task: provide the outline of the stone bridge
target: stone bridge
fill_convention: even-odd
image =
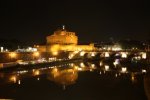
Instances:
[[[149,59],[150,57],[150,52],[142,51],[73,51],[75,52],[71,52],[69,53],[69,57],[70,59],[77,58],[93,58],[97,57],[102,58],[113,58],[117,57],[122,58],[134,58],[138,60],[143,59]]]

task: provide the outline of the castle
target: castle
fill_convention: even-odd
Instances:
[[[78,45],[78,36],[76,36],[75,32],[70,32],[66,30],[64,26],[62,27],[64,28],[54,31],[54,34],[51,35],[46,37],[47,42],[46,45],[42,46],[37,46],[37,50],[40,52],[54,52],[56,53],[60,51],[83,51],[81,50],[87,51],[91,51],[95,49],[94,46],[94,44],[84,45]]]

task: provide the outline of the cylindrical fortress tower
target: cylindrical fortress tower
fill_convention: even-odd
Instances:
[[[47,38],[47,44],[59,44],[63,45],[74,44],[78,44],[78,38],[75,34],[75,32],[69,32],[63,29],[55,31],[53,35],[47,36],[46,40]]]

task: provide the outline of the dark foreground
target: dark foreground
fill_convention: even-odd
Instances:
[[[148,89],[149,84],[147,83],[144,84],[150,77],[147,77],[145,80],[144,77],[146,73],[132,72],[131,71],[124,73],[122,73],[118,70],[112,70],[112,66],[109,70],[102,69],[104,68],[104,66],[100,66],[94,63],[90,64],[91,63],[74,63],[75,64],[71,63],[60,66],[52,66],[48,68],[44,68],[20,71],[13,72],[9,73],[0,73],[0,99],[4,99],[31,100],[147,100],[147,95],[146,97],[145,89]]]

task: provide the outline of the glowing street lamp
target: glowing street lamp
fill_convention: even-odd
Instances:
[[[85,52],[83,51],[81,51],[80,54],[80,56],[84,56]]]
[[[105,70],[108,71],[109,70],[109,66],[107,65],[105,65]]]
[[[142,54],[142,58],[145,59],[146,59],[146,53],[143,52]]]
[[[109,57],[110,56],[108,52],[105,52],[105,57]]]
[[[146,73],[146,70],[144,69],[142,69],[142,73]]]
[[[121,54],[122,59],[123,58],[127,58],[127,53],[123,52]]]
[[[93,53],[92,51],[91,56],[94,57],[95,55],[94,51]]]
[[[126,67],[122,67],[121,70],[122,73],[126,73],[127,72],[127,68]]]
[[[18,85],[22,84],[21,83],[21,80],[18,80]]]
[[[103,64],[103,62],[101,60],[99,65],[102,66]]]

